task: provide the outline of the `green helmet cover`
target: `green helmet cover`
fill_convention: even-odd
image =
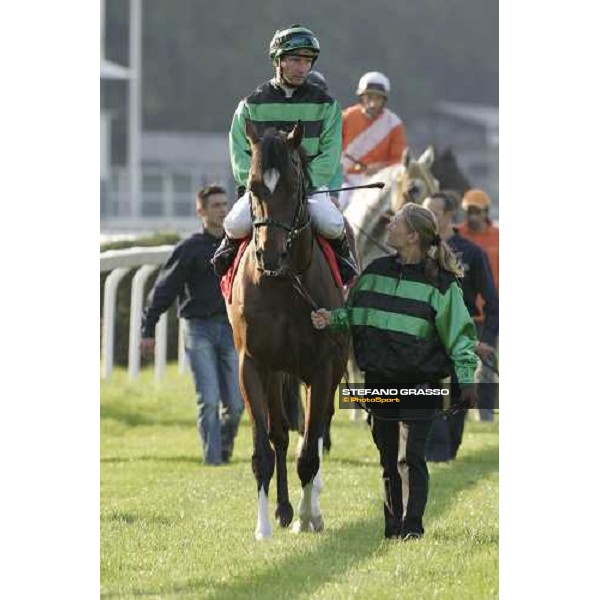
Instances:
[[[269,45],[269,56],[273,62],[282,56],[295,50],[304,49],[312,50],[316,55],[313,64],[316,59],[320,51],[319,42],[311,30],[305,27],[298,25],[293,25],[286,29],[276,31]]]

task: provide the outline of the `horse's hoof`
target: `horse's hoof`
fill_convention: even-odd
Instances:
[[[273,537],[272,528],[271,530],[270,528],[263,531],[257,529],[255,532],[255,539],[258,541],[264,541],[272,538]]]
[[[319,516],[312,517],[311,520],[312,527],[314,531],[318,533],[324,530],[324,520],[322,515],[317,515]]]
[[[285,528],[289,526],[292,521],[294,513],[292,505],[288,502],[289,503],[279,504],[275,512],[275,518],[279,523],[280,527]]]
[[[307,532],[311,532],[311,525],[310,520],[296,520],[292,528],[292,532],[296,534]]]

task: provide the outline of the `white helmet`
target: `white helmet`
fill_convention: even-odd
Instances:
[[[390,92],[390,81],[382,72],[368,72],[363,74],[359,81],[356,93],[359,96],[368,92],[371,93],[380,94],[387,98]]]

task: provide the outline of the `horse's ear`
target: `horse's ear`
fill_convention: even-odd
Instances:
[[[245,130],[246,136],[250,141],[254,145],[258,143],[258,135],[255,127],[253,123],[249,119],[245,119]]]
[[[428,146],[427,148],[420,157],[418,161],[421,165],[424,165],[430,168],[433,164],[435,157],[434,150],[432,146]]]
[[[410,150],[407,146],[402,153],[401,161],[402,165],[406,168],[409,166],[411,158],[410,154]]]
[[[294,149],[299,147],[304,135],[304,126],[301,120],[298,120],[292,131],[287,135],[287,142],[290,147]]]

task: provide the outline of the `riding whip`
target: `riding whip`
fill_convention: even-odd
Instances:
[[[331,189],[317,190],[311,193],[311,195],[322,193],[338,192],[342,191],[360,189],[376,188],[381,189],[385,187],[385,183],[381,182],[377,182],[375,183],[338,188],[336,189]]]

